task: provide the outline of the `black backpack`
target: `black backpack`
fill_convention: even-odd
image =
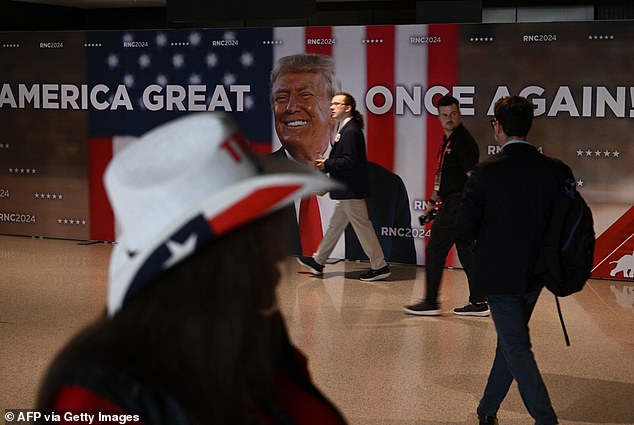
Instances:
[[[536,272],[542,278],[545,285],[556,297],[558,312],[567,345],[570,345],[559,303],[558,297],[564,297],[581,291],[591,274],[594,256],[595,236],[592,213],[586,202],[576,188],[576,182],[572,179],[566,179],[556,198],[551,219],[545,241],[536,264]]]

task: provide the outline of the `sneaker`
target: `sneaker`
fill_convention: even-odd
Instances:
[[[497,425],[498,421],[496,415],[488,416],[481,412],[478,406],[476,413],[477,412],[478,419],[479,421],[479,425]]]
[[[313,275],[318,276],[323,274],[324,266],[316,262],[312,256],[299,256],[297,259],[300,265],[301,265],[308,269]]]
[[[375,281],[384,279],[390,276],[391,272],[388,266],[385,266],[377,270],[371,269],[362,275],[358,278],[363,281]]]
[[[453,309],[454,314],[462,316],[472,316],[485,317],[490,315],[490,311],[487,302],[482,302],[480,303],[468,303],[461,307]]]
[[[438,307],[438,303],[432,303],[425,301],[427,300],[423,300],[418,303],[404,307],[405,311],[409,314],[420,316],[437,316],[441,314],[441,310]]]

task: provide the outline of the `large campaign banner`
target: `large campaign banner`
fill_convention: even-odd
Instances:
[[[526,95],[535,105],[535,120],[529,139],[545,154],[562,159],[573,168],[579,189],[593,210],[598,241],[593,277],[630,280],[634,277],[634,148],[631,139],[634,129],[634,28],[626,22],[584,22],[574,23],[366,26],[63,32],[0,32],[0,233],[86,240],[116,241],[118,231],[102,183],[102,173],[111,158],[145,132],[175,117],[205,111],[221,111],[234,115],[255,151],[267,155],[284,151],[285,140],[281,126],[316,126],[327,121],[295,104],[302,117],[285,123],[275,112],[269,82],[272,69],[283,57],[317,53],[333,58],[339,87],[355,96],[364,118],[372,193],[368,201],[371,217],[389,262],[425,264],[424,245],[431,228],[420,226],[417,219],[431,193],[442,136],[435,103],[440,95],[451,94],[460,100],[463,122],[479,143],[481,161],[498,151],[489,123],[495,101],[506,94]],[[354,235],[343,236],[333,255],[339,258],[364,259]],[[326,227],[333,208],[327,195],[319,198],[323,231]],[[447,264],[460,266],[454,252]]]

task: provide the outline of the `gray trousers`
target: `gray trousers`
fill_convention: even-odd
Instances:
[[[335,209],[326,232],[313,258],[320,264],[325,264],[346,227],[350,222],[354,230],[365,253],[369,257],[371,269],[376,270],[386,266],[383,252],[369,217],[366,203],[364,199],[335,200]]]

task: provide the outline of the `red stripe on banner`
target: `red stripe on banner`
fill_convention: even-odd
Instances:
[[[595,246],[595,255],[592,273],[592,278],[613,279],[620,279],[631,280],[634,276],[634,205],[605,231],[597,238]]]
[[[383,86],[388,88],[391,93],[395,93],[395,26],[367,26],[366,31],[366,39],[381,42],[366,44],[366,58],[367,89],[377,86]],[[367,146],[368,160],[377,163],[390,170],[394,171],[395,129],[395,115],[393,110],[385,114],[379,115],[367,113]],[[387,101],[383,96],[377,95],[374,99],[374,104],[380,107]],[[364,99],[357,99],[358,103]]]
[[[458,78],[458,25],[429,25],[428,32],[430,36],[439,37],[443,42],[436,44],[428,44],[428,87],[443,86],[447,88],[451,94],[453,86],[457,84]],[[443,131],[436,115],[427,114],[426,173],[426,199],[432,195],[438,158],[438,153],[442,144]],[[459,265],[456,249],[452,247],[445,264],[450,267]],[[434,98],[434,103],[438,100]]]
[[[457,83],[458,65],[457,53],[458,47],[458,25],[430,25],[428,30],[430,35],[441,38],[442,43],[428,45],[428,87],[439,86],[445,86],[451,92],[452,87]],[[443,131],[436,115],[427,114],[427,135],[426,176],[426,198],[430,197],[433,191],[433,184],[437,167],[438,153],[442,144]]]
[[[273,207],[287,197],[299,189],[301,185],[292,185],[288,186],[279,186],[261,189],[256,191],[217,215],[208,219],[208,223],[216,236],[222,235],[266,213]]]
[[[270,154],[272,151],[271,141],[256,141],[250,140],[249,145],[252,151],[258,154]]]
[[[90,211],[90,237],[93,240],[106,241],[115,241],[114,228],[114,215],[107,196],[103,181],[103,175],[107,166],[113,156],[112,139],[104,137],[102,138],[90,138],[88,147],[89,153],[89,187],[90,193],[89,197]]]
[[[332,44],[323,41],[333,39],[333,32],[332,27],[326,26],[328,27],[306,27],[305,31],[306,43],[306,53],[313,54],[320,54],[332,56]]]

